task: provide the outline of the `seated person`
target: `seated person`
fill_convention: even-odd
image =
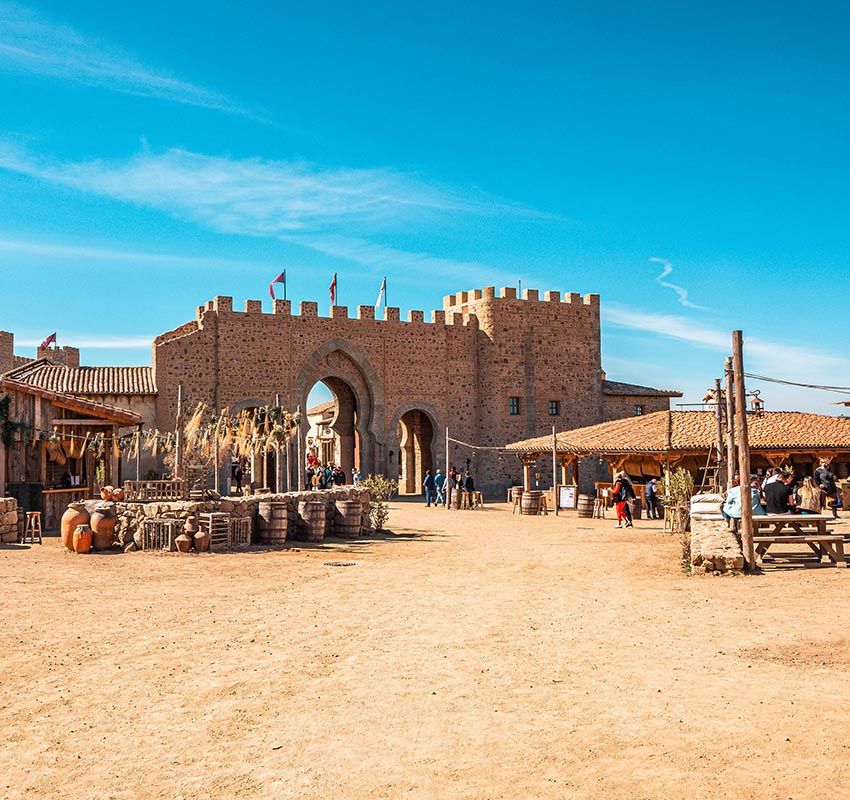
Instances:
[[[792,485],[794,478],[789,472],[781,472],[778,479],[766,485],[764,491],[767,509],[767,514],[785,514],[792,513],[794,504],[794,495]]]
[[[741,488],[737,476],[733,480],[734,485],[728,491],[726,499],[723,504],[722,511],[724,518],[728,521],[732,519],[741,521],[742,513]],[[750,489],[751,495],[751,507],[753,516],[760,516],[766,514],[760,502],[758,487],[758,480],[756,477],[755,485],[751,485]]]

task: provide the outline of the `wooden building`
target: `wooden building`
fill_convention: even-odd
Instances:
[[[556,435],[556,457],[561,466],[561,483],[581,484],[580,463],[591,456],[606,461],[612,471],[624,469],[633,479],[660,477],[665,466],[687,468],[699,483],[716,440],[716,417],[713,411],[660,411],[562,432]],[[811,475],[821,458],[830,458],[837,475],[842,478],[850,476],[850,418],[786,411],[748,412],[748,424],[752,471],[757,473],[782,465],[792,466],[797,475]],[[539,463],[551,463],[553,448],[552,435],[514,442],[506,447],[523,460],[525,485],[530,488],[534,470]]]
[[[122,481],[118,436],[130,432],[142,424],[142,417],[135,412],[65,392],[51,390],[14,377],[14,371],[0,376],[0,496],[16,496],[23,509],[42,511],[44,529],[54,529],[69,500],[90,497],[101,485],[118,484]]]

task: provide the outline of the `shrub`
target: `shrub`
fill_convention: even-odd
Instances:
[[[376,531],[381,531],[389,516],[389,500],[396,492],[398,488],[398,482],[381,475],[371,474],[360,483],[370,491],[371,500],[370,505],[370,517],[372,524]]]

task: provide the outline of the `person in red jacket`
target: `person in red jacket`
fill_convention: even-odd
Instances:
[[[633,527],[633,522],[628,500],[635,498],[635,493],[630,480],[625,472],[619,472],[614,475],[615,482],[612,491],[617,513],[617,528],[626,527]]]

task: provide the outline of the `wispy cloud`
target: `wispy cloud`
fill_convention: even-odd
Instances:
[[[20,4],[0,2],[0,69],[65,80],[133,95],[158,98],[187,105],[260,119],[257,115],[224,95],[199,85],[173,77],[165,72],[145,64],[110,44],[92,39],[71,28],[55,23]]]
[[[92,349],[151,349],[154,335],[148,336],[114,337],[106,336],[95,338],[78,337],[72,334],[67,334],[62,337],[61,345]],[[43,338],[25,338],[15,339],[16,346],[35,348],[42,343]]]
[[[689,300],[689,294],[686,289],[676,284],[666,281],[666,279],[673,271],[673,266],[665,259],[656,257],[652,257],[648,261],[662,265],[662,270],[655,280],[661,286],[670,289],[677,295],[679,303],[684,307],[696,310],[706,310],[705,307],[696,304]]]
[[[232,259],[210,258],[177,254],[124,250],[89,245],[83,246],[52,242],[40,242],[10,238],[5,238],[0,235],[0,252],[11,253],[26,256],[47,257],[66,260],[93,260],[179,267],[185,266],[206,268],[213,267],[231,268],[262,267],[273,269],[275,265]]]
[[[669,315],[622,307],[615,304],[604,304],[601,310],[602,319],[608,324],[641,332],[655,334],[685,342],[726,355],[731,351],[731,332],[694,324],[692,320],[678,315]],[[838,371],[846,372],[850,367],[850,361],[825,351],[792,343],[770,340],[748,334],[745,338],[745,357],[751,357],[759,369],[769,368],[774,377],[787,377],[790,370],[810,376],[816,371],[834,375]]]
[[[255,158],[239,160],[172,149],[160,154],[144,151],[124,161],[99,160],[65,163],[38,158],[11,143],[0,141],[0,167],[78,190],[159,210],[218,232],[280,239],[356,263],[403,269],[429,269],[437,273],[464,272],[471,281],[478,276],[499,272],[486,265],[398,249],[368,240],[367,236],[390,232],[409,233],[474,217],[546,217],[536,212],[475,191],[461,191],[428,183],[415,175],[386,168],[362,169],[328,168],[302,162],[269,161]]]

